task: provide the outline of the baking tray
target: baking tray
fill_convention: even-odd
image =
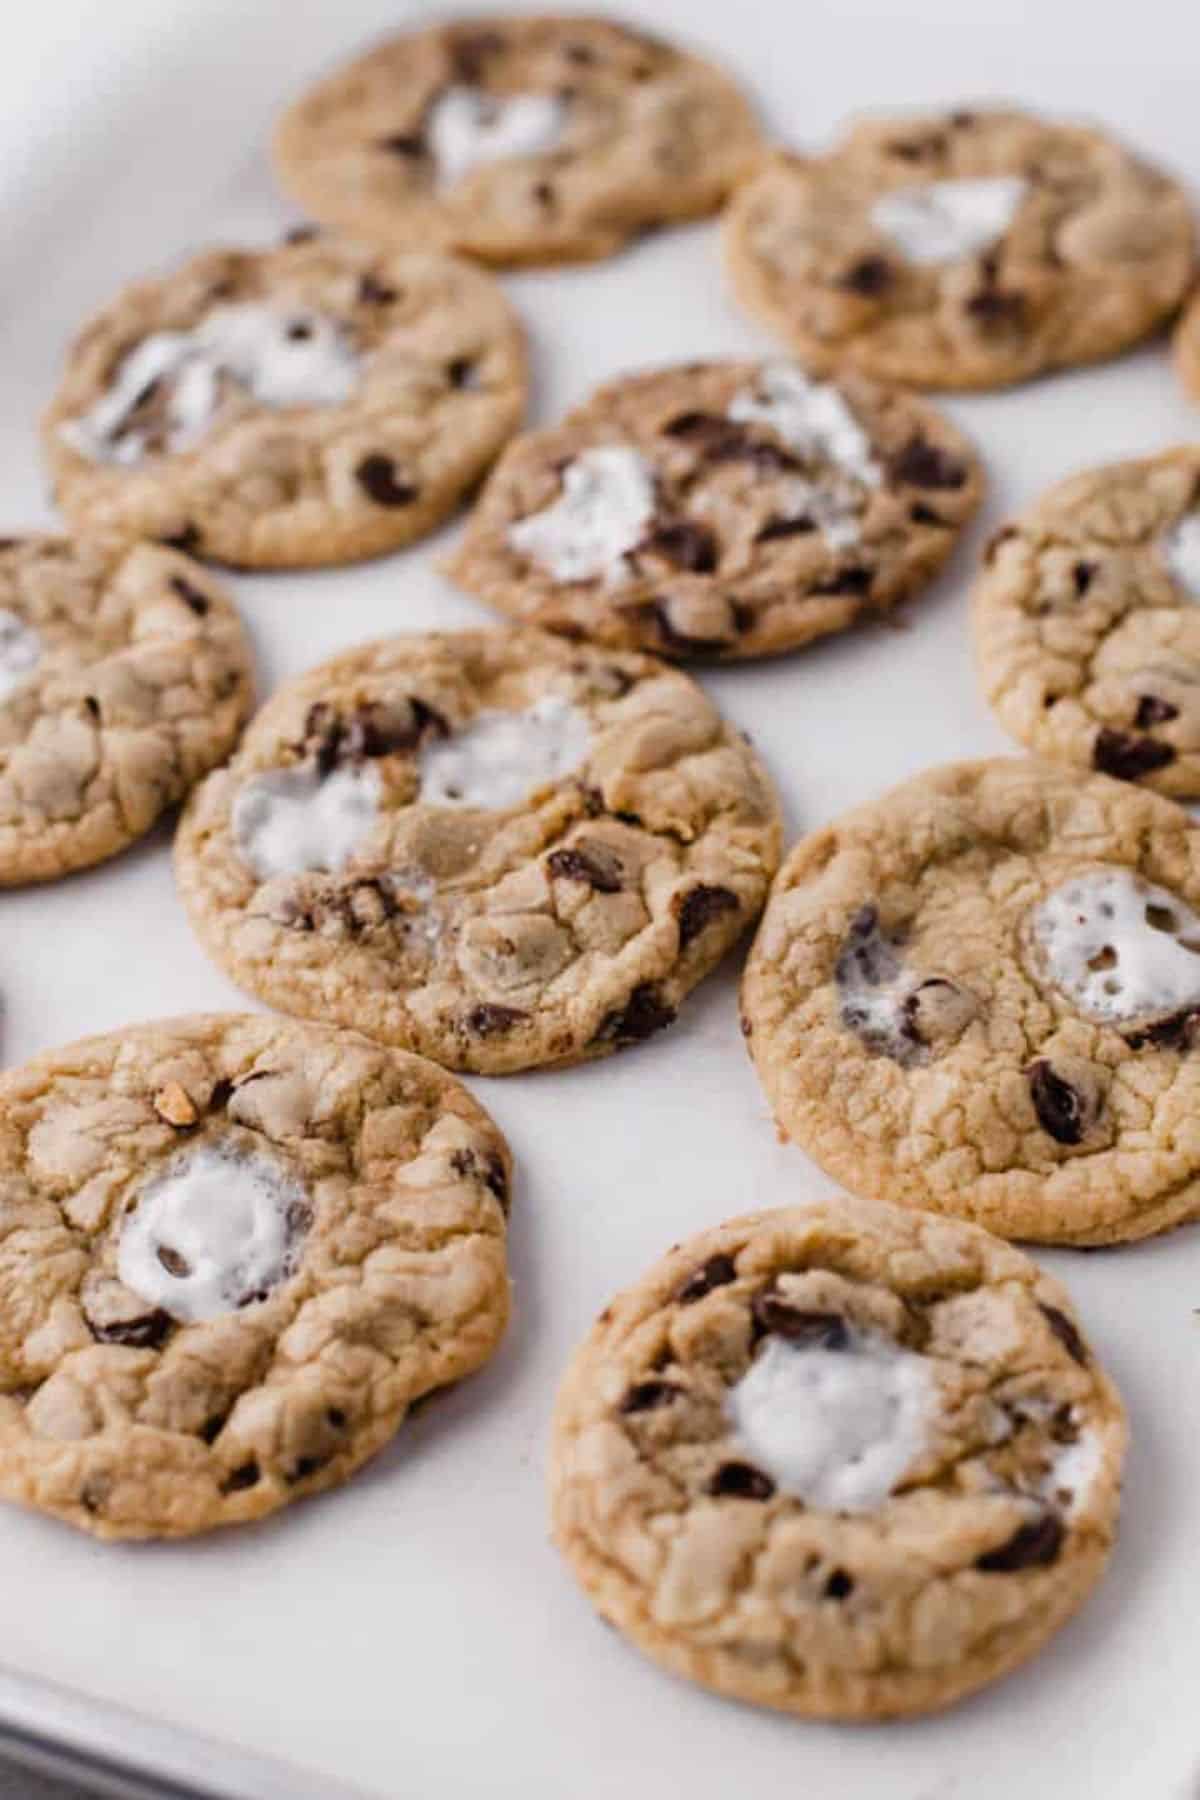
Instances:
[[[554,1386],[568,1352],[603,1302],[677,1238],[731,1214],[830,1186],[798,1150],[779,1146],[736,1028],[733,967],[704,985],[669,1035],[594,1068],[471,1084],[511,1136],[520,1169],[512,1228],[516,1321],[490,1368],[418,1412],[390,1449],[348,1487],[258,1526],[178,1545],[104,1546],[33,1515],[0,1511],[0,1742],[117,1784],[135,1770],[145,1792],[334,1797],[342,1782],[371,1795],[562,1797],[836,1793],[840,1800],[1195,1799],[1200,1763],[1194,1616],[1200,1577],[1200,1432],[1194,1427],[1200,1232],[1120,1252],[1047,1254],[1130,1402],[1134,1427],[1124,1527],[1112,1574],[1085,1612],[1032,1667],[941,1719],[864,1730],[806,1725],[724,1703],[662,1676],[598,1623],[546,1542],[542,1457]],[[379,30],[428,12],[381,2],[109,0],[103,9],[42,0],[9,14],[0,92],[0,170],[5,278],[0,288],[1,531],[51,521],[32,435],[70,330],[122,283],[208,241],[270,239],[295,218],[274,194],[261,148],[276,108],[300,83]],[[986,513],[945,578],[894,628],[870,627],[788,659],[702,675],[720,705],[754,737],[781,787],[793,836],[931,762],[1010,749],[976,697],[966,634],[965,587],[985,533],[1054,477],[1097,459],[1149,451],[1197,432],[1160,343],[1103,369],[948,406],[985,451],[993,483]],[[1109,120],[1147,151],[1200,178],[1195,122],[1196,16],[1164,0],[1129,7],[916,0],[893,12],[880,0],[642,0],[640,20],[721,57],[755,92],[778,133],[815,144],[853,108],[1002,96]],[[0,895],[3,1060],[155,1014],[244,1004],[195,945],[174,897],[166,830],[110,865],[44,889]],[[708,354],[768,352],[769,340],[734,312],[720,278],[715,228],[706,225],[647,239],[605,264],[507,280],[534,339],[536,418],[549,421],[598,381],[632,365]],[[483,615],[436,572],[452,534],[362,569],[231,580],[254,634],[262,692],[329,652],[388,630],[476,623]]]

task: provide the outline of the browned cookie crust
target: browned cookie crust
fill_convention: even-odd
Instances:
[[[252,700],[250,649],[235,609],[212,575],[175,550],[145,545],[126,550],[50,536],[33,536],[0,542],[0,886],[51,879],[110,857],[139,838],[232,748]]]
[[[106,1538],[176,1536],[252,1519],[343,1481],[391,1438],[414,1399],[480,1366],[501,1336],[509,1309],[504,1234],[511,1162],[504,1139],[483,1110],[443,1070],[350,1033],[260,1017],[214,1015],[155,1022],[44,1054],[0,1080],[0,1493]],[[221,1250],[213,1209],[241,1179],[255,1180],[284,1252],[266,1274],[261,1249],[228,1263],[228,1304],[195,1301],[214,1266],[195,1250],[197,1234]],[[220,1185],[172,1216],[160,1206],[165,1187],[215,1167]],[[129,1243],[148,1232],[151,1295],[131,1289]],[[240,1256],[250,1239],[233,1220]]]
[[[557,1404],[550,1472],[555,1538],[599,1612],[662,1666],[732,1697],[814,1718],[877,1719],[940,1709],[1026,1661],[1079,1606],[1102,1574],[1115,1533],[1125,1429],[1120,1400],[1086,1344],[1066,1293],[1022,1254],[964,1223],[838,1197],[735,1220],[676,1248],[603,1312],[569,1367]],[[759,1429],[784,1465],[768,1468],[745,1428]],[[873,1474],[898,1443],[889,1483]],[[737,1402],[757,1386],[752,1409]]]
[[[443,25],[388,40],[320,83],[286,112],[276,134],[275,155],[282,186],[315,217],[378,242],[452,247],[501,265],[605,257],[642,229],[712,213],[763,151],[754,117],[735,85],[716,69],[644,33],[593,17],[486,18]],[[462,124],[450,119],[451,153],[439,155],[450,109],[476,109],[482,138],[506,128],[505,111],[514,99],[550,115],[507,141],[508,153],[464,165],[453,154]]]
[[[343,562],[377,554],[424,536],[453,511],[521,421],[528,387],[523,332],[501,290],[481,269],[422,248],[390,253],[308,234],[270,250],[206,250],[163,278],[135,283],[86,325],[69,353],[62,382],[44,420],[43,441],[61,508],[78,527],[167,540],[218,562],[254,567],[291,567]],[[175,334],[187,334],[224,360],[202,415],[189,429],[171,428],[192,371],[165,366]],[[146,355],[152,345],[144,384],[122,408],[112,404]],[[316,386],[300,380],[306,356],[315,361]],[[257,339],[245,343],[246,320],[258,318]],[[152,355],[164,351],[162,372]]]
[[[795,364],[730,361],[681,365],[611,381],[555,428],[525,434],[509,446],[487,484],[449,571],[466,589],[521,621],[621,648],[644,648],[670,658],[733,659],[787,651],[881,611],[922,590],[943,564],[982,497],[983,471],[964,436],[931,406],[850,373],[827,385],[811,383]],[[638,538],[616,566],[582,579],[561,579],[512,537],[513,527],[555,505],[581,451],[621,445],[642,457],[655,499]],[[785,393],[802,383],[813,418],[832,407],[844,415],[840,431],[789,436],[787,398],[771,422],[769,405],[746,417],[772,382]],[[847,422],[862,435],[859,457],[837,455]]]
[[[728,218],[727,247],[733,284],[743,303],[803,355],[822,366],[854,367],[878,378],[938,388],[985,388],[1109,356],[1149,334],[1176,309],[1193,275],[1194,236],[1190,205],[1182,188],[1101,131],[1000,109],[865,120],[824,157],[781,156],[737,193]],[[881,199],[934,182],[1017,178],[1027,185],[1007,228],[972,252],[919,264],[872,217]]]
[[[1186,388],[1193,399],[1200,401],[1200,289],[1192,295],[1176,330],[1175,345],[1177,365]]]
[[[1006,1236],[1050,1243],[1093,1245],[1137,1239],[1192,1219],[1200,1209],[1200,1145],[1191,1124],[1200,1100],[1200,837],[1182,807],[1131,785],[1058,765],[1011,757],[928,771],[798,843],[780,870],[746,969],[741,1000],[747,1043],[781,1129],[856,1192],[971,1218]]]
[[[668,1026],[685,994],[718,962],[758,912],[780,853],[776,801],[757,757],[688,678],[645,657],[596,652],[535,631],[417,635],[386,640],[342,654],[282,688],[254,721],[237,756],[201,790],[177,834],[177,872],[184,903],[205,946],[241,985],[285,1011],[347,1023],[456,1067],[493,1073],[601,1056]],[[512,732],[533,744],[556,734],[576,753],[527,780],[510,783],[512,748],[500,740]],[[350,846],[311,822],[332,807],[350,831]],[[470,763],[458,784],[446,776],[447,757]]]
[[[991,543],[974,598],[974,629],[980,677],[987,698],[1008,730],[1038,754],[1092,768],[1178,797],[1200,793],[1200,451],[1184,446],[1152,458],[1103,466],[1059,483],[1023,516],[1000,531]]]

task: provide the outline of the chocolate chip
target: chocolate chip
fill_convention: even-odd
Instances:
[[[198,1434],[205,1443],[211,1446],[219,1436],[230,1416],[228,1409],[226,1411],[213,1415],[202,1425]]]
[[[83,1485],[80,1494],[80,1504],[90,1515],[95,1515],[101,1511],[111,1492],[111,1478],[105,1475],[91,1476]]]
[[[1039,1302],[1039,1308],[1053,1334],[1062,1344],[1072,1358],[1079,1364],[1086,1367],[1089,1360],[1087,1348],[1081,1334],[1069,1317],[1056,1307]]]
[[[660,1408],[671,1403],[682,1390],[674,1384],[660,1380],[647,1380],[632,1385],[624,1395],[619,1405],[619,1411],[626,1415]]]
[[[722,415],[696,411],[690,411],[675,416],[661,427],[662,434],[706,448],[711,442],[723,441],[731,434],[740,435],[739,429]]]
[[[531,189],[532,198],[541,206],[548,209],[554,205],[555,195],[552,185],[546,181],[538,181]]]
[[[620,1046],[639,1042],[670,1025],[676,1016],[675,1010],[664,1001],[655,983],[641,983],[634,988],[624,1006],[608,1013],[596,1034],[594,1041],[611,1043]]]
[[[890,467],[894,478],[909,485],[928,489],[953,490],[964,486],[967,479],[967,466],[958,458],[951,455],[918,434],[912,438],[891,458]]]
[[[716,569],[719,558],[719,548],[716,536],[710,527],[697,521],[682,519],[664,523],[651,532],[639,547],[657,552],[677,567],[690,572],[709,573]]]
[[[1094,563],[1082,560],[1075,563],[1072,570],[1072,577],[1077,597],[1082,597],[1087,591],[1097,571],[1098,565]]]
[[[862,257],[849,266],[838,279],[837,286],[865,297],[874,297],[884,292],[891,284],[893,276],[892,266],[882,255],[873,254]]]
[[[165,1311],[157,1308],[132,1318],[118,1319],[97,1325],[89,1318],[87,1322],[93,1336],[98,1342],[115,1344],[137,1348],[159,1348],[172,1329],[172,1321]]]
[[[769,518],[756,534],[754,541],[760,543],[793,536],[812,534],[816,529],[815,521],[810,517],[802,514],[792,518],[786,518],[776,515]]]
[[[1173,704],[1154,695],[1143,695],[1138,699],[1134,722],[1139,729],[1147,729],[1159,724],[1166,723],[1178,717],[1179,709]]]
[[[661,427],[663,434],[694,446],[712,462],[748,460],[763,470],[795,470],[801,466],[799,457],[778,445],[754,438],[745,427],[723,415],[697,411],[678,414]]]
[[[85,695],[83,699],[83,705],[92,719],[98,721],[101,717],[101,708],[98,699],[92,695]]]
[[[825,1582],[824,1593],[826,1598],[840,1601],[846,1598],[853,1592],[855,1584],[853,1579],[843,1568],[835,1568],[830,1574]]]
[[[650,602],[645,610],[653,620],[665,650],[672,654],[683,657],[702,657],[719,655],[729,648],[729,640],[724,638],[698,637],[679,631],[672,622],[665,602],[660,599]]]
[[[168,1246],[161,1245],[156,1247],[156,1258],[165,1271],[174,1278],[183,1279],[191,1274],[191,1266],[181,1254]]]
[[[1126,1041],[1131,1049],[1149,1047],[1182,1051],[1191,1049],[1200,1020],[1200,1013],[1194,1008],[1186,1008],[1157,1021],[1145,1028],[1126,1034]]]
[[[313,337],[313,327],[305,320],[296,320],[289,324],[286,330],[286,338],[291,341],[307,341]]]
[[[209,1110],[216,1110],[224,1108],[233,1092],[233,1083],[225,1078],[219,1078],[212,1088],[208,1103]]]
[[[169,585],[197,616],[204,617],[210,611],[211,603],[209,598],[183,576],[174,575],[170,577]]]
[[[158,540],[162,545],[187,553],[198,551],[202,541],[202,535],[199,528],[193,523],[186,523],[176,532],[162,535]]]
[[[846,594],[867,598],[873,583],[874,570],[862,565],[852,565],[834,574],[825,581],[811,585],[808,591],[813,596],[832,596]]]
[[[1011,1572],[1030,1567],[1050,1565],[1057,1560],[1065,1533],[1061,1520],[1054,1513],[1047,1513],[1023,1525],[1002,1545],[977,1557],[974,1566],[982,1572]]]
[[[419,489],[411,482],[398,477],[395,463],[391,457],[381,453],[368,453],[355,467],[355,477],[370,499],[378,505],[385,507],[398,507],[410,504],[417,498]]]
[[[466,1027],[473,1035],[485,1039],[506,1034],[529,1017],[526,1012],[499,1004],[481,1003],[471,1009],[466,1016]]]
[[[247,1489],[256,1485],[261,1477],[261,1471],[256,1461],[252,1459],[233,1469],[221,1484],[221,1493],[227,1494]]]
[[[326,1410],[325,1418],[328,1425],[335,1430],[340,1430],[344,1428],[347,1422],[347,1415],[341,1408],[331,1407]]]
[[[736,1281],[737,1272],[733,1257],[726,1253],[714,1253],[680,1285],[674,1297],[678,1305],[689,1305],[699,1300],[716,1288]]]
[[[425,142],[420,132],[406,132],[388,135],[379,140],[379,147],[391,153],[406,157],[421,158],[425,152]]]
[[[547,858],[547,867],[555,878],[580,882],[600,892],[612,894],[621,890],[622,882],[614,857],[611,862],[601,860],[597,855],[577,847],[553,851]]]
[[[1025,324],[1026,296],[1018,291],[985,287],[967,299],[965,310],[984,330],[1018,328]]]
[[[450,1166],[455,1173],[464,1178],[478,1181],[492,1193],[506,1214],[509,1209],[508,1183],[503,1159],[496,1153],[490,1153],[483,1164],[472,1150],[459,1148],[450,1156]]]
[[[1077,1145],[1084,1135],[1086,1113],[1083,1098],[1069,1083],[1056,1073],[1049,1061],[1040,1059],[1030,1065],[1026,1072],[1030,1087],[1032,1102],[1039,1121],[1044,1130],[1061,1145]]]
[[[293,1466],[287,1473],[286,1479],[291,1486],[306,1479],[323,1467],[327,1459],[311,1455],[306,1455],[299,1458]]]
[[[371,305],[385,305],[393,303],[398,298],[398,290],[380,280],[369,270],[360,279],[358,290],[359,303]]]
[[[288,245],[298,245],[313,241],[320,235],[319,228],[311,224],[300,224],[290,228],[284,233],[283,242]]]
[[[1174,747],[1149,737],[1141,737],[1104,726],[1097,734],[1093,745],[1092,762],[1094,768],[1117,778],[1134,781],[1173,762],[1177,756]]]
[[[837,1313],[793,1306],[772,1290],[757,1293],[752,1302],[752,1316],[758,1333],[777,1336],[794,1345],[840,1351],[849,1347],[849,1331],[846,1321]]]
[[[476,364],[473,358],[462,357],[451,360],[446,367],[446,378],[451,386],[459,389],[476,386],[475,376]]]
[[[740,909],[740,901],[730,889],[715,885],[701,884],[689,890],[678,905],[677,914],[680,951],[684,949],[718,917]]]
[[[775,1483],[766,1473],[745,1462],[731,1461],[721,1465],[710,1479],[707,1488],[708,1494],[715,1497],[730,1497],[760,1501],[769,1500],[775,1491]]]
[[[947,522],[936,512],[923,502],[916,502],[909,508],[909,519],[915,524],[944,529],[949,528]]]

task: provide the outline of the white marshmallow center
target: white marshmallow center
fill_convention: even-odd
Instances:
[[[1027,192],[1028,183],[1018,175],[997,177],[938,181],[895,189],[879,198],[870,211],[871,224],[891,240],[909,262],[922,266],[951,262],[982,252],[996,243],[1009,228]]]
[[[420,751],[420,800],[430,805],[474,807],[499,810],[521,805],[537,790],[574,772],[586,759],[592,738],[587,717],[567,700],[548,694],[521,712],[481,711],[465,729],[447,738],[428,741]]]
[[[513,548],[534,560],[559,582],[602,578],[613,583],[625,573],[624,557],[643,539],[654,511],[654,483],[651,465],[638,451],[622,446],[601,446],[582,451],[563,471],[561,495],[550,506],[511,525],[507,536]]]
[[[1172,577],[1190,599],[1200,601],[1200,508],[1184,515],[1164,536],[1161,542],[1161,549]]]
[[[728,409],[728,417],[735,422],[762,425],[774,431],[791,449],[803,456],[824,456],[866,486],[878,486],[882,474],[873,456],[870,439],[834,384],[814,382],[801,368],[788,362],[763,364],[753,385],[736,394]]]
[[[442,185],[453,185],[479,167],[515,157],[543,154],[559,147],[567,122],[567,105],[553,94],[530,93],[501,98],[464,85],[447,87],[431,107],[424,133]]]
[[[27,680],[39,661],[42,653],[42,641],[37,631],[14,613],[6,609],[0,609],[0,703]]]
[[[1171,1013],[1200,1003],[1200,918],[1177,897],[1122,868],[1106,868],[1078,876],[1052,892],[1035,910],[1032,927],[1050,980],[1085,1015],[1102,1022],[1119,1023],[1158,1013]]]
[[[880,1506],[925,1448],[939,1406],[931,1362],[880,1335],[850,1329],[844,1348],[789,1343],[777,1336],[768,1337],[745,1376],[729,1390],[725,1406],[738,1440],[754,1464],[767,1472],[779,1488],[824,1511],[869,1512]]]
[[[378,770],[371,764],[338,768],[323,776],[312,763],[271,770],[247,779],[234,798],[231,817],[232,833],[241,858],[260,879],[312,870],[336,871],[342,868],[368,837],[377,819],[380,782]]]

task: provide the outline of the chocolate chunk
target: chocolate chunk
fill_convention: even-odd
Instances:
[[[1137,704],[1134,721],[1135,725],[1142,730],[1148,729],[1156,725],[1166,723],[1178,717],[1180,709],[1171,703],[1156,696],[1147,694],[1140,697]]]
[[[247,1489],[256,1485],[261,1477],[261,1471],[256,1461],[252,1459],[233,1469],[221,1484],[221,1493],[227,1494]]]
[[[201,1427],[198,1434],[205,1443],[211,1446],[219,1436],[228,1420],[230,1413],[228,1409],[209,1417]]]
[[[1016,329],[1024,326],[1026,310],[1026,296],[1019,291],[985,287],[966,300],[966,311],[985,330]]]
[[[656,984],[642,982],[633,989],[624,1007],[609,1012],[602,1022],[594,1041],[613,1043],[620,1046],[639,1042],[670,1025],[676,1016],[675,1010],[664,1001]]]
[[[284,233],[283,242],[287,245],[298,245],[313,241],[320,235],[318,226],[306,223],[291,227]]]
[[[691,411],[677,415],[661,427],[663,434],[707,449],[711,444],[725,441],[731,434],[738,437],[742,436],[739,427],[722,415],[696,411]]]
[[[399,507],[411,504],[417,497],[419,489],[411,482],[398,477],[395,463],[391,457],[381,453],[368,453],[355,467],[355,476],[363,490],[374,503],[383,507]]]
[[[741,907],[737,897],[730,889],[715,885],[701,884],[689,890],[678,905],[677,914],[680,950],[685,949],[715,919],[730,912],[737,913]]]
[[[1077,597],[1082,597],[1088,590],[1097,571],[1098,565],[1094,563],[1082,560],[1075,563],[1072,570],[1072,577]]]
[[[730,1497],[760,1501],[769,1500],[775,1491],[775,1483],[766,1473],[745,1462],[733,1461],[721,1464],[708,1483],[707,1490],[708,1494],[715,1497]]]
[[[868,597],[873,581],[875,571],[862,565],[852,565],[834,574],[826,581],[813,584],[808,590],[811,596],[830,596],[848,594],[864,597]]]
[[[662,427],[663,434],[693,445],[713,462],[748,460],[765,471],[796,470],[802,466],[798,456],[779,445],[756,438],[742,425],[722,415],[698,411],[679,414]]]
[[[327,1459],[311,1455],[306,1455],[299,1458],[286,1475],[289,1485],[293,1485],[309,1477],[323,1467]]]
[[[546,181],[540,181],[533,186],[531,191],[533,199],[542,207],[549,209],[555,204],[555,193],[551,184]]]
[[[809,516],[802,514],[792,518],[773,515],[756,533],[754,542],[761,543],[794,536],[812,534],[816,529],[815,521]]]
[[[393,287],[380,281],[374,274],[368,271],[359,279],[358,298],[360,303],[374,305],[386,305],[396,301],[399,292]]]
[[[580,882],[602,893],[614,893],[621,890],[622,883],[615,857],[602,859],[593,852],[577,847],[552,851],[546,860],[549,871],[555,878]]]
[[[1049,1061],[1040,1058],[1028,1067],[1027,1073],[1033,1105],[1039,1121],[1044,1130],[1062,1145],[1077,1145],[1083,1137],[1086,1123],[1086,1110],[1083,1098],[1076,1089],[1056,1073]]]
[[[912,523],[944,529],[948,528],[948,524],[940,515],[927,505],[921,502],[916,502],[909,508],[909,516]]]
[[[163,546],[187,553],[197,552],[201,544],[203,535],[193,522],[184,524],[177,532],[162,535],[158,540]]]
[[[474,1152],[468,1149],[461,1148],[451,1154],[450,1163],[452,1170],[461,1177],[477,1181],[491,1192],[507,1215],[509,1208],[508,1183],[503,1159],[496,1153],[490,1153],[482,1164]]]
[[[1087,1348],[1080,1333],[1072,1321],[1059,1308],[1039,1302],[1039,1308],[1053,1334],[1062,1344],[1072,1358],[1079,1364],[1086,1367],[1089,1360]]]
[[[80,1504],[90,1515],[95,1515],[102,1511],[111,1491],[111,1477],[100,1474],[91,1476],[82,1486],[80,1494]]]
[[[890,462],[890,468],[894,478],[909,485],[928,489],[951,490],[963,487],[967,479],[967,466],[958,458],[950,455],[918,434],[909,440]]]
[[[826,1598],[840,1601],[846,1598],[853,1592],[855,1584],[853,1578],[841,1567],[832,1570],[825,1583],[824,1594]]]
[[[1200,1020],[1200,1009],[1185,1008],[1146,1027],[1126,1034],[1126,1041],[1132,1050],[1148,1047],[1185,1051],[1192,1047]]]
[[[325,1418],[328,1425],[335,1430],[343,1430],[347,1423],[347,1415],[341,1408],[331,1407],[326,1410]]]
[[[660,1380],[647,1380],[635,1384],[628,1389],[620,1402],[619,1411],[626,1415],[660,1408],[671,1403],[682,1390],[674,1384]]]
[[[475,360],[466,356],[450,360],[446,367],[446,378],[451,386],[460,389],[477,386]]]
[[[92,695],[84,695],[83,704],[90,718],[98,722],[101,717],[101,708],[98,699]]]
[[[1020,1526],[1010,1539],[1000,1546],[977,1557],[974,1566],[982,1572],[1011,1572],[1035,1566],[1048,1566],[1057,1560],[1065,1533],[1061,1520],[1054,1513],[1046,1513]]]
[[[506,1034],[529,1017],[526,1012],[499,1004],[481,1003],[471,1009],[465,1020],[467,1029],[474,1035],[484,1039]]]
[[[846,1321],[836,1313],[793,1306],[771,1289],[756,1295],[752,1303],[752,1315],[758,1335],[775,1335],[794,1345],[840,1351],[849,1347],[849,1331]]]
[[[379,147],[395,155],[417,158],[422,157],[426,151],[423,136],[418,132],[394,133],[379,140]]]
[[[850,265],[838,279],[837,286],[865,297],[876,297],[887,290],[893,279],[892,265],[881,255],[873,254],[862,257]]]
[[[198,617],[205,617],[211,608],[210,599],[185,577],[173,574],[170,578],[169,585],[173,590]]]
[[[169,1246],[161,1245],[156,1248],[156,1259],[168,1274],[177,1279],[183,1279],[191,1274],[191,1266],[183,1256]]]
[[[296,320],[289,324],[286,330],[286,338],[291,341],[307,341],[313,337],[313,327],[305,320]]]
[[[675,1299],[678,1304],[687,1305],[698,1301],[715,1288],[729,1284],[736,1280],[737,1272],[733,1257],[726,1253],[716,1253],[711,1256],[682,1283],[676,1292]]]
[[[144,1314],[130,1318],[112,1320],[99,1325],[89,1318],[87,1322],[92,1335],[98,1342],[115,1344],[137,1348],[159,1348],[172,1329],[172,1321],[165,1311],[156,1308]]]
[[[1173,762],[1177,753],[1171,745],[1157,741],[1151,737],[1141,737],[1108,727],[1099,730],[1093,745],[1092,762],[1094,769],[1121,779],[1134,781]]]
[[[213,1087],[208,1100],[208,1109],[214,1111],[224,1108],[233,1093],[233,1083],[225,1078],[219,1078]]]
[[[676,566],[689,572],[708,573],[716,569],[719,558],[719,550],[715,533],[706,525],[693,520],[682,519],[664,523],[651,532],[640,547],[660,554]]]
[[[698,637],[681,632],[673,625],[665,602],[660,599],[650,602],[646,610],[654,622],[665,649],[673,655],[699,657],[719,655],[729,648],[729,640],[722,638]]]

